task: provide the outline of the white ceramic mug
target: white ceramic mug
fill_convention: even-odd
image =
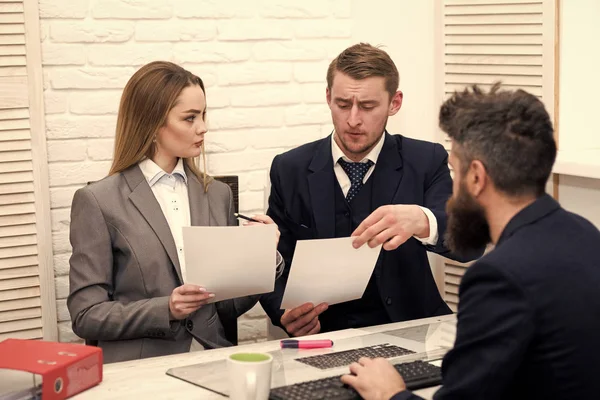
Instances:
[[[236,353],[230,355],[227,360],[229,373],[230,391],[229,399],[236,400],[268,400],[271,383],[271,369],[273,357],[269,354],[263,353]]]

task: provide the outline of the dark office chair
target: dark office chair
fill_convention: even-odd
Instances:
[[[239,177],[235,175],[223,175],[221,176],[213,176],[214,179],[229,185],[232,191],[234,204],[234,212],[237,213],[239,212]]]

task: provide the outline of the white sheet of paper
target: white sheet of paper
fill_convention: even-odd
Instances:
[[[271,224],[249,226],[205,227],[195,226],[183,227],[184,253],[187,279],[186,283],[196,284],[205,288],[216,295],[211,302],[219,301],[239,297],[270,292],[274,290],[276,270],[276,225]]]
[[[374,248],[364,245],[357,250],[352,247],[353,238],[347,237],[345,238],[305,240],[297,241],[290,272],[281,306],[282,309],[294,308],[310,301],[315,305],[325,302],[330,305],[361,298],[364,292],[376,264],[381,249],[381,245]]]

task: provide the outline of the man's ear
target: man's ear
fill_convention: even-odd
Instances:
[[[388,116],[392,116],[396,114],[400,109],[402,105],[403,98],[403,94],[401,91],[397,91],[392,98],[390,103],[388,112]]]
[[[331,92],[329,88],[326,88],[326,100],[329,107],[331,107]]]
[[[470,164],[467,173],[466,180],[467,184],[467,188],[472,196],[476,198],[481,194],[489,183],[489,177],[486,168],[480,160],[473,160]]]

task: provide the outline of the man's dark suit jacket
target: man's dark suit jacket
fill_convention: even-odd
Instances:
[[[390,204],[413,204],[429,208],[437,219],[439,240],[437,246],[426,246],[413,237],[394,251],[382,251],[375,272],[381,298],[390,320],[394,322],[446,314],[451,312],[439,294],[428,261],[426,249],[455,259],[443,245],[443,237],[446,227],[445,203],[452,193],[452,182],[447,163],[447,152],[441,145],[385,133],[385,141],[374,170],[368,180],[373,180],[372,208]],[[281,326],[280,318],[283,313],[280,306],[290,269],[293,265],[292,258],[297,240],[331,238],[335,237],[335,220],[334,203],[335,191],[339,185],[334,172],[331,145],[331,136],[323,139],[304,145],[275,157],[270,171],[271,189],[267,214],[273,218],[281,233],[278,249],[285,259],[286,269],[281,279],[276,282],[275,292],[262,296],[261,304],[275,325]],[[483,249],[473,256],[481,256]],[[459,261],[474,259],[470,257]]]
[[[436,400],[507,399],[515,400],[524,399],[595,399],[600,398],[600,238],[599,230],[585,219],[562,209],[556,201],[546,194],[516,215],[505,228],[494,250],[472,265],[465,274],[460,286],[457,333],[454,349],[447,354],[442,365],[444,386],[434,395]],[[418,399],[408,391],[395,395],[394,400]]]

